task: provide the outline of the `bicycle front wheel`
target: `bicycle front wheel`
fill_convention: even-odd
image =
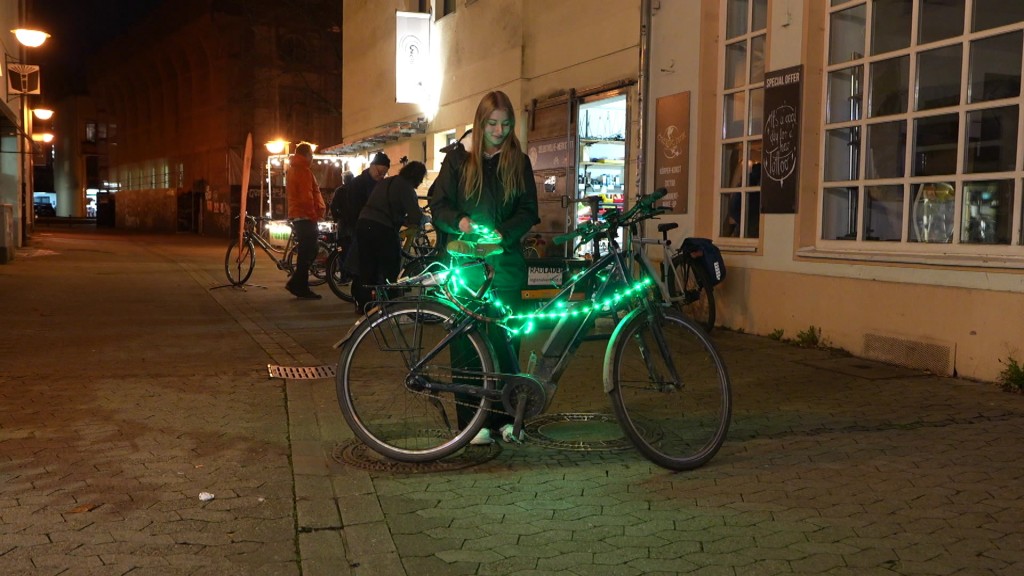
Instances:
[[[229,282],[233,285],[238,286],[245,284],[252,274],[255,266],[255,251],[253,243],[249,241],[242,242],[240,250],[239,242],[233,240],[229,245],[226,253],[224,266],[225,272]]]
[[[342,348],[336,383],[341,410],[350,428],[371,449],[394,460],[405,462],[423,462],[436,460],[452,454],[468,444],[483,425],[489,401],[448,391],[428,391],[425,386],[428,382],[439,385],[463,384],[481,386],[485,391],[495,388],[494,372],[493,357],[484,335],[475,329],[442,343],[449,333],[452,309],[437,303],[420,301],[405,301],[387,305],[361,322],[353,331]],[[457,407],[461,401],[466,420],[464,428],[459,426]]]
[[[325,272],[326,280],[332,292],[341,299],[347,302],[354,302],[354,298],[351,293],[352,281],[352,277],[343,270],[344,256],[345,252],[342,250],[335,250],[329,256],[327,260]]]
[[[716,307],[713,287],[708,271],[694,261],[677,256],[673,261],[673,265],[679,270],[679,277],[682,282],[681,290],[676,285],[676,278],[670,274],[668,279],[671,283],[673,300],[678,310],[699,324],[709,333],[714,329],[716,318]]]
[[[731,417],[731,390],[726,368],[714,344],[704,331],[693,322],[673,310],[639,310],[617,331],[608,347],[613,356],[605,377],[611,385],[610,397],[621,427],[640,452],[656,464],[672,470],[690,470],[706,464],[717,452],[725,440]]]

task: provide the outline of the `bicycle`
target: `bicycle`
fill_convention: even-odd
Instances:
[[[279,248],[270,243],[265,236],[265,230],[269,221],[265,218],[246,214],[245,219],[245,226],[241,242],[233,239],[229,245],[225,257],[224,269],[229,282],[234,286],[244,285],[252,275],[256,262],[256,247],[260,247],[275,264],[279,270],[284,270],[289,277],[294,271],[297,257],[294,231],[290,232],[285,248]],[[311,286],[322,285],[326,280],[326,262],[332,250],[325,238],[331,233],[325,222],[321,223],[317,255],[310,269],[311,276],[309,282]]]
[[[671,241],[668,237],[668,232],[678,227],[678,223],[662,223],[657,225],[657,229],[661,234],[661,239],[643,239],[643,244],[659,244],[662,249],[662,269],[658,279],[666,286],[669,297],[668,301],[680,311],[688,316],[710,333],[715,325],[716,313],[714,290],[710,275],[700,260],[701,254],[699,250],[691,249],[685,241],[676,252],[671,252]]]
[[[413,275],[423,271],[436,254],[436,247],[435,242],[436,232],[428,219],[422,226],[404,229],[401,234],[403,240],[402,251],[402,272],[400,276]],[[341,299],[347,302],[354,302],[356,298],[350,293],[354,274],[347,270],[345,264],[346,247],[338,242],[327,259],[325,275],[328,284],[332,292]]]
[[[396,294],[419,288],[419,294],[381,301],[360,320],[336,346],[340,351],[336,382],[340,408],[348,425],[362,442],[383,456],[406,463],[438,460],[465,447],[483,426],[487,413],[494,410],[514,415],[513,437],[519,438],[525,420],[538,416],[548,407],[571,357],[585,339],[607,338],[603,383],[623,432],[646,458],[670,470],[689,470],[707,463],[724,443],[731,417],[731,385],[724,362],[705,330],[667,304],[667,294],[655,295],[657,272],[642,250],[620,250],[614,240],[617,228],[636,224],[664,212],[653,205],[665,192],[661,189],[643,198],[627,212],[610,211],[603,220],[582,225],[577,231],[555,239],[556,243],[607,238],[612,249],[566,281],[555,297],[532,312],[511,313],[487,294],[493,272],[482,260],[406,279],[382,288],[397,288]],[[490,323],[502,329],[505,354],[515,358],[510,337],[551,321],[554,325],[539,355],[532,355],[527,370],[500,371],[483,328]],[[618,325],[610,335],[591,335],[598,317],[609,318]],[[474,412],[461,429],[455,411],[461,404]],[[591,299],[574,303],[573,294],[590,286]],[[485,278],[479,287],[468,286],[467,277],[482,273]],[[633,260],[640,274],[634,276]]]

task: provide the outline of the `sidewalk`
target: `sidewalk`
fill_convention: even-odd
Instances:
[[[223,287],[224,240],[38,227],[31,244],[0,272],[0,575],[357,575],[924,574],[1024,574],[1024,397],[1000,392],[995,385],[949,379],[723,330],[715,333],[734,384],[734,416],[728,440],[711,464],[690,473],[672,473],[652,465],[621,441],[600,386],[600,343],[585,344],[564,378],[549,415],[531,429],[541,434],[523,446],[499,445],[442,464],[417,468],[391,464],[359,449],[339,412],[332,379],[269,379],[266,366],[331,366],[337,361],[333,345],[355,320],[351,307],[320,286],[323,301],[299,301],[283,291],[284,275],[261,256],[248,288]],[[544,438],[575,433],[587,436],[586,451],[555,447]]]

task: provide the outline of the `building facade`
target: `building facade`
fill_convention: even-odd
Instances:
[[[585,1],[467,0],[423,2],[395,0],[376,3],[344,2],[343,50],[345,77],[342,150],[377,149],[440,166],[439,148],[467,128],[480,97],[489,90],[504,90],[518,107],[518,133],[534,160],[542,197],[542,235],[564,230],[588,215],[580,198],[598,196],[600,203],[629,202],[658,185],[668,187],[676,243],[686,236],[710,237],[724,250],[730,275],[716,290],[719,322],[728,328],[787,338],[814,331],[822,342],[860,356],[962,377],[994,380],[1008,361],[1024,359],[1024,197],[1024,130],[1021,126],[1021,63],[1024,50],[1024,6],[1014,0],[914,0],[879,2],[864,0],[611,0],[598,6]],[[435,83],[419,103],[397,103],[397,12],[429,12],[430,76]],[[416,126],[404,134],[393,127]]]
[[[246,136],[252,134],[253,148],[249,180],[251,197],[265,181],[266,142],[278,139],[294,142],[333,143],[340,139],[341,68],[339,35],[340,7],[336,1],[317,0],[302,2],[184,0],[164,2],[147,20],[107,46],[91,65],[89,92],[95,107],[95,117],[79,117],[81,181],[65,184],[84,206],[90,194],[97,193],[114,201],[118,227],[226,234],[239,201]],[[320,183],[326,188],[334,184],[325,179]]]

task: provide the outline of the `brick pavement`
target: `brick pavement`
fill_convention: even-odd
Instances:
[[[568,574],[1020,574],[1024,566],[1023,397],[1002,393],[991,384],[941,378],[728,331],[715,334],[733,376],[735,413],[729,439],[714,461],[697,471],[676,474],[655,467],[631,450],[572,452],[531,444],[503,447],[497,457],[471,468],[430,474],[364,470],[342,463],[336,449],[352,437],[341,419],[330,380],[268,380],[265,364],[309,365],[334,363],[333,345],[354,318],[325,288],[323,302],[294,301],[280,287],[284,277],[260,261],[254,281],[268,288],[211,289],[222,283],[223,242],[191,237],[157,237],[83,231],[40,230],[33,245],[0,271],[0,363],[0,574],[230,574],[501,575]],[[552,406],[555,412],[610,412],[600,391],[599,344],[582,348]],[[202,490],[217,495],[210,503],[197,499]]]

